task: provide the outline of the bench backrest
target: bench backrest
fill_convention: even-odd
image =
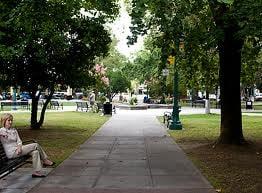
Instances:
[[[55,106],[59,106],[59,105],[58,101],[51,101],[51,104]]]
[[[28,101],[20,101],[16,102],[16,105],[25,106],[29,105]]]
[[[1,106],[12,106],[16,105],[17,106],[25,106],[29,105],[28,101],[20,101],[12,102],[14,101],[10,102],[1,102]]]
[[[0,143],[0,165],[4,165],[4,163],[6,163],[8,159],[6,156],[4,149],[1,142]]]
[[[81,107],[81,102],[76,102],[77,106],[77,107]]]
[[[1,106],[11,106],[12,104],[12,102],[1,102]]]
[[[81,104],[82,108],[88,108],[88,103],[86,102],[82,102]]]

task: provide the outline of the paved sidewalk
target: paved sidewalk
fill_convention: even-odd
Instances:
[[[80,192],[107,193],[114,192],[119,193],[123,192],[128,193],[144,193],[148,192],[159,193],[198,193],[215,192],[207,181],[202,177],[200,173],[185,156],[179,147],[168,137],[164,127],[156,120],[155,116],[162,116],[165,111],[172,111],[172,109],[149,109],[145,110],[117,110],[117,114],[114,114],[110,121],[105,124],[102,128],[68,159],[59,166],[45,179],[31,179],[31,168],[20,168],[2,179],[0,179],[0,193],[25,193],[34,187],[33,192]],[[205,108],[198,108],[182,107],[181,114],[205,114]],[[258,115],[262,116],[261,111],[247,110],[243,110],[243,113],[251,116]],[[67,107],[62,111],[75,111],[75,107]],[[220,109],[211,109],[211,113],[220,113]],[[47,168],[45,172],[50,173],[52,168]],[[12,113],[19,112],[21,111],[12,111]],[[40,185],[36,186],[40,181]]]
[[[168,135],[164,127],[159,123],[154,115],[143,111],[118,111],[109,121],[100,128],[97,132],[66,160],[56,168],[44,179],[39,184],[29,191],[31,193],[60,193],[64,192],[76,193],[80,192],[97,193],[150,193],[215,193],[214,189],[189,160],[178,146]]]
[[[30,166],[28,167],[26,167],[20,168],[4,177],[5,178],[0,179],[0,193],[25,193],[27,192],[39,183],[42,179],[40,178],[33,178],[31,177],[32,171],[32,167]],[[43,170],[47,175],[53,169],[51,168],[44,168]]]

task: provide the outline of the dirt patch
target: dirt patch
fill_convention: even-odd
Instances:
[[[207,144],[200,142],[196,142],[192,143],[188,142],[180,142],[179,144],[196,165],[209,180],[212,184],[217,190],[217,192],[226,193],[262,193],[262,141],[257,141],[244,146],[236,146],[220,145],[213,148],[211,144]]]

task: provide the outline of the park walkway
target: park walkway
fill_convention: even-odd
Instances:
[[[166,111],[172,111],[172,109],[149,109],[147,110],[133,111],[127,110],[118,110],[109,121],[98,130],[96,134],[82,145],[80,149],[51,172],[52,168],[45,168],[46,173],[50,173],[46,179],[31,179],[31,166],[28,168],[20,168],[2,179],[0,179],[0,193],[25,193],[30,191],[35,192],[82,192],[107,193],[114,192],[118,193],[125,192],[132,192],[141,193],[145,192],[166,193],[170,192],[174,193],[179,192],[183,193],[214,192],[207,181],[203,178],[199,172],[185,156],[181,150],[167,134],[164,127],[156,120],[155,116],[161,116]],[[196,108],[182,107],[181,114],[205,114],[204,108]],[[245,114],[253,116],[256,115],[262,115],[260,111],[246,111]],[[75,111],[75,107],[63,108],[63,111]],[[212,113],[220,113],[219,109],[211,109]],[[11,113],[19,112],[21,111],[11,111]]]
[[[154,115],[146,112],[148,111],[119,111],[88,140],[76,151],[72,155],[56,168],[44,179],[29,192],[32,193],[63,193],[61,192],[72,193],[84,192],[93,193],[150,193],[214,193],[214,190],[207,180],[203,177],[199,171],[187,158],[183,152],[173,140],[168,135],[164,127],[159,123]]]

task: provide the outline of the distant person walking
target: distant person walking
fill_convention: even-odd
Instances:
[[[93,106],[95,103],[95,95],[94,91],[92,91],[89,98],[90,105]]]

